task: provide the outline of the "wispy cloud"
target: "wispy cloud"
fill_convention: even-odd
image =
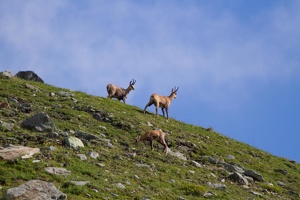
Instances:
[[[254,81],[266,82],[289,78],[298,70],[299,59],[294,52],[299,52],[299,27],[300,15],[298,11],[300,5],[296,0],[278,7],[273,7],[257,14],[250,19],[243,20],[243,15],[236,10],[221,9],[217,3],[214,8],[214,2],[207,4],[199,3],[192,1],[184,5],[178,1],[168,1],[168,3],[157,1],[143,3],[130,1],[90,1],[86,2],[60,1],[34,1],[5,1],[1,3],[0,35],[1,47],[0,52],[8,56],[1,59],[1,65],[13,70],[22,70],[27,67],[37,71],[49,82],[61,86],[98,93],[99,87],[113,81],[125,86],[131,78],[135,78],[140,86],[150,91],[155,91],[169,92],[170,88],[176,85],[187,88],[195,86],[207,95],[200,95],[196,98],[215,103],[212,99],[228,98],[228,92],[233,93],[233,97],[240,96]],[[162,88],[162,84],[167,86]]]

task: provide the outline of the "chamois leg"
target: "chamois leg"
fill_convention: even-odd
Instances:
[[[165,116],[164,108],[161,108],[163,115],[164,118]]]
[[[158,116],[158,106],[156,106],[156,116]]]
[[[153,151],[153,140],[150,140],[151,151]]]
[[[153,103],[151,101],[147,104],[146,105],[144,109],[144,114],[146,110],[147,108],[147,107],[151,106]]]
[[[164,152],[168,153],[167,152],[168,147],[164,139],[160,139],[159,142],[161,144],[164,146]]]
[[[166,108],[167,119],[169,119],[168,108]]]

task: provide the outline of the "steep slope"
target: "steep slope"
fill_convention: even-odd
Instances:
[[[167,120],[162,117],[157,117],[152,113],[144,114],[140,108],[125,104],[117,101],[90,95],[77,91],[72,91],[37,82],[27,81],[15,77],[9,79],[0,77],[0,101],[7,97],[10,107],[0,109],[0,140],[1,146],[10,145],[39,148],[40,152],[27,159],[20,158],[12,160],[0,159],[0,196],[4,197],[8,189],[19,186],[29,180],[39,180],[51,182],[70,199],[199,199],[203,198],[220,199],[300,199],[300,167],[297,163],[270,154],[217,133],[212,129],[206,129],[181,122],[172,119]],[[149,144],[135,143],[134,138],[138,135],[154,128],[162,129],[167,135],[167,140],[170,150],[168,155],[164,155],[162,146],[155,142],[155,150],[151,152]],[[40,131],[28,128],[23,122],[39,113],[43,113],[49,117],[53,126],[52,128]],[[84,143],[84,147],[78,148],[68,147],[65,140],[73,135]],[[67,175],[51,174],[44,169],[48,167],[57,167],[65,169],[71,173]],[[82,186],[73,181],[85,181]]]

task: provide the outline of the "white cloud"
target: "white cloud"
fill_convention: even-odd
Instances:
[[[296,67],[299,62],[298,58],[289,56],[299,51],[299,16],[298,12],[299,4],[296,0],[285,7],[277,7],[266,11],[262,21],[262,13],[248,21],[243,21],[242,16],[227,8],[214,7],[214,3],[205,6],[192,1],[184,6],[177,2],[170,1],[166,3],[159,1],[147,4],[127,1],[99,1],[81,2],[77,5],[71,1],[26,1],[8,1],[1,4],[1,25],[0,38],[13,54],[6,60],[1,60],[1,65],[21,70],[26,66],[38,71],[44,79],[59,86],[76,88],[80,90],[99,91],[100,86],[104,88],[107,83],[113,81],[122,86],[126,87],[130,79],[135,78],[140,87],[149,91],[160,91],[169,93],[170,88],[177,84],[183,88],[189,88],[196,87],[206,95],[198,95],[199,100],[215,103],[221,99],[230,103],[234,97],[248,96],[246,90],[255,82],[268,82],[288,78],[295,73]],[[0,53],[6,50],[0,48]]]

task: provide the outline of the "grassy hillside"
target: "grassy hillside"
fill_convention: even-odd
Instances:
[[[12,131],[0,126],[0,140],[1,146],[6,144],[21,145],[40,148],[42,152],[29,159],[19,159],[12,161],[0,160],[0,198],[10,188],[18,186],[29,180],[36,179],[51,182],[71,199],[208,199],[299,199],[300,189],[300,166],[296,163],[283,158],[277,157],[243,143],[231,139],[213,131],[213,129],[206,129],[171,119],[167,120],[161,116],[157,117],[151,113],[144,114],[140,108],[98,96],[93,96],[80,92],[55,87],[45,84],[14,78],[8,79],[0,78],[0,101],[5,98],[9,99],[11,108],[0,109],[0,121],[13,124]],[[134,138],[138,135],[154,127],[161,129],[167,133],[167,142],[172,152],[179,153],[186,157],[186,161],[170,154],[164,155],[162,146],[155,143],[155,150],[151,152],[149,146],[142,143],[134,144]],[[256,171],[263,176],[265,182],[249,181],[249,186],[241,185],[228,179],[230,173],[222,164],[212,162],[210,158]],[[20,126],[23,121],[39,112],[43,112],[50,116],[55,125],[58,137],[50,138],[48,133],[31,131]],[[84,140],[85,148],[75,149],[65,147],[62,142],[67,135],[72,136],[77,130],[96,136],[101,140]],[[52,175],[45,171],[47,166],[56,167],[64,167],[72,173],[67,176]],[[106,117],[101,121],[93,117],[92,112],[101,114]],[[89,151],[99,152],[99,157],[95,159],[88,156]],[[81,186],[75,185],[70,181],[88,181],[87,185]],[[19,103],[26,103],[30,105],[30,109],[24,110]],[[88,159],[84,161],[80,160],[77,154],[85,154]],[[64,91],[75,95],[68,97],[58,93]],[[52,151],[46,149],[52,146],[57,148]],[[224,187],[219,188],[212,185],[221,184]],[[193,161],[198,162],[201,166],[195,166]],[[113,146],[107,145],[109,140]],[[32,162],[37,159],[41,162]],[[14,103],[13,99],[19,101]]]

